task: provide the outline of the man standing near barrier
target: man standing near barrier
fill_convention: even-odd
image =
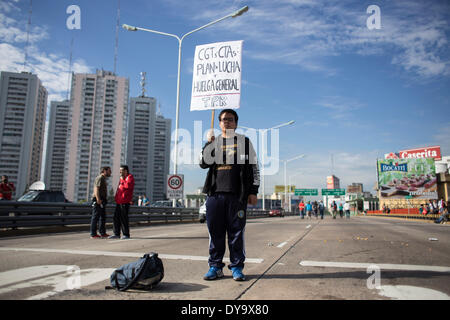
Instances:
[[[127,165],[121,165],[120,170],[120,178],[118,187],[115,195],[116,207],[114,214],[113,221],[113,230],[114,234],[108,238],[112,239],[116,239],[120,238],[120,234],[122,230],[123,235],[121,239],[130,239],[129,223],[129,219],[128,215],[129,211],[129,207],[132,202],[134,186],[134,177],[129,173],[129,169]]]
[[[235,133],[238,121],[238,114],[233,109],[225,109],[219,114],[220,127],[223,133],[216,138],[210,135],[207,143],[203,149],[200,164],[200,168],[209,169],[203,190],[208,196],[206,203],[206,218],[208,229],[210,235],[209,258],[208,262],[210,267],[209,271],[204,275],[204,280],[213,280],[224,276],[222,269],[225,265],[222,260],[226,249],[225,237],[227,233],[231,264],[227,267],[232,271],[233,279],[237,281],[246,280],[243,271],[245,258],[244,233],[246,218],[247,203],[256,206],[259,183],[259,173],[256,154],[250,141],[247,137]]]
[[[90,233],[91,233],[91,238],[95,239],[98,238],[105,238],[109,236],[106,232],[106,215],[107,193],[107,178],[111,176],[111,168],[107,166],[102,167],[100,175],[96,177],[94,184],[94,190],[92,202],[92,213]],[[100,235],[97,234],[97,228],[99,229]]]

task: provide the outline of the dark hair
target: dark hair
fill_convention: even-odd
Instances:
[[[220,122],[221,120],[221,118],[222,114],[226,113],[230,113],[233,114],[236,124],[238,121],[238,116],[236,112],[232,109],[225,109],[221,111],[218,118]]]
[[[128,174],[129,173],[129,169],[127,165],[121,165],[120,168],[122,168],[126,170],[127,170]]]
[[[105,166],[101,168],[101,173],[108,171],[110,168],[109,166]]]

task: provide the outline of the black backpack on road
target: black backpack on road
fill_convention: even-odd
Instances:
[[[105,287],[105,289],[115,289],[119,291],[125,291],[129,289],[150,290],[162,280],[164,276],[164,271],[163,264],[157,253],[152,252],[145,255],[137,261],[126,264],[117,269],[111,274],[110,279],[111,286]]]

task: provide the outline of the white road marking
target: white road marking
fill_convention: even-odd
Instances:
[[[7,271],[0,273],[0,287],[4,287],[20,281],[28,281],[35,278],[45,277],[47,276],[65,272],[67,271],[67,265],[48,265],[46,266],[37,266]],[[3,289],[0,289],[0,293],[4,293]]]
[[[394,286],[381,286],[378,293],[383,296],[388,297],[393,299],[404,300],[450,300],[450,296],[442,292],[435,290],[427,288],[418,287],[401,285]]]
[[[366,269],[370,266],[376,265],[381,269],[395,270],[414,271],[422,271],[445,272],[450,272],[450,267],[442,266],[435,266],[417,265],[395,264],[388,264],[366,263],[361,263],[339,262],[315,261],[301,261],[299,264],[306,267],[312,266],[313,267],[323,267],[346,268],[351,268]]]
[[[63,291],[75,289],[72,285],[73,279],[73,274],[68,271],[71,266],[59,265],[46,265],[42,266],[35,266],[8,271],[0,273],[0,294],[3,294],[26,288],[37,287],[53,287],[51,291],[46,291],[36,295],[27,298],[27,300],[38,300],[47,298]],[[76,289],[90,285],[108,279],[115,269],[109,268],[91,269],[80,270],[79,275],[79,284],[78,279],[74,280],[77,285]]]
[[[288,243],[286,242],[288,241],[286,241],[281,243],[276,247],[281,248]]]
[[[120,257],[131,257],[138,258],[142,257],[145,253],[129,252],[100,251],[78,250],[57,249],[43,248],[26,248],[4,247],[0,247],[0,251],[28,251],[35,252],[58,253],[68,254],[89,255],[111,256]],[[203,261],[208,261],[208,257],[202,256],[181,255],[167,254],[162,254],[158,253],[158,256],[162,259],[186,260]],[[262,263],[265,259],[253,258],[246,258],[245,262],[250,263]],[[224,258],[224,262],[229,262],[229,258]]]

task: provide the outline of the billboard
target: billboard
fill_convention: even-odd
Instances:
[[[430,147],[418,148],[399,151],[398,153],[390,152],[392,153],[385,154],[385,159],[397,159],[402,158],[400,159],[411,158],[433,158],[438,161],[442,159],[441,151],[440,146],[432,146]]]
[[[435,159],[436,160],[441,160],[442,158],[441,153],[440,146],[431,146],[433,147],[428,147],[415,149],[403,150],[399,152],[400,159],[401,158],[426,158],[430,157]]]
[[[331,175],[333,176],[327,176],[327,189],[336,189],[340,188],[340,183],[339,178],[335,177],[337,176]]]
[[[275,185],[274,188],[274,192],[277,193],[284,193],[285,191],[285,186],[283,185]],[[292,186],[287,185],[287,192],[294,193],[295,191],[295,187],[294,185],[290,185]]]
[[[433,158],[422,158],[418,159],[410,158],[404,159],[383,159],[377,161],[378,183],[380,190],[380,198],[385,199],[403,199],[406,197],[410,197],[414,199],[437,199],[437,180],[435,172],[435,163]]]

